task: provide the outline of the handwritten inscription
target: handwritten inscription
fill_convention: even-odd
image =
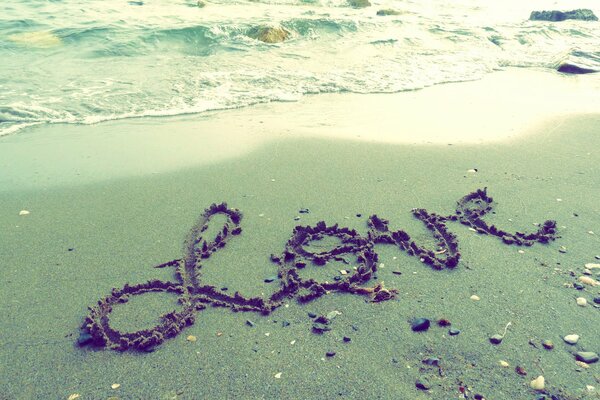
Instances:
[[[224,247],[231,238],[241,234],[242,213],[238,210],[229,208],[226,203],[211,205],[192,228],[185,242],[183,257],[157,266],[174,269],[174,281],[153,280],[116,289],[91,308],[81,328],[80,344],[103,347],[121,351],[128,350],[148,351],[170,338],[177,336],[184,328],[194,323],[197,313],[209,305],[229,308],[234,311],[257,312],[267,316],[289,299],[295,298],[300,302],[308,302],[331,292],[342,292],[366,296],[367,301],[380,302],[395,298],[398,290],[384,287],[382,283],[372,286],[368,285],[378,268],[378,258],[374,245],[386,244],[394,246],[435,269],[456,268],[461,258],[457,237],[447,229],[447,222],[458,222],[471,228],[480,234],[495,236],[507,245],[530,246],[536,243],[546,243],[557,238],[556,221],[545,221],[535,233],[510,233],[488,224],[482,219],[492,208],[492,199],[484,188],[469,194],[459,200],[454,215],[443,216],[420,209],[412,209],[414,217],[423,222],[438,244],[433,250],[417,243],[404,230],[390,231],[387,220],[374,215],[369,218],[367,235],[363,236],[354,230],[336,225],[328,226],[322,221],[313,226],[296,226],[281,255],[271,255],[271,259],[278,267],[279,289],[268,298],[245,297],[238,293],[230,295],[209,285],[202,284],[201,277],[202,262]],[[127,302],[130,297],[149,292],[165,292],[177,295],[180,309],[162,315],[159,324],[152,328],[133,332],[121,332],[111,327],[109,316],[114,305]],[[319,282],[313,278],[303,279],[299,271],[310,266],[320,267],[332,260],[347,262],[347,256],[355,259],[358,267],[335,282]],[[218,214],[225,215],[226,221],[214,239],[203,238],[212,217]],[[339,244],[332,249],[318,252],[308,250],[310,244],[328,237],[337,237]]]

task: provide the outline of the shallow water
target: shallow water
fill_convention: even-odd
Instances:
[[[307,94],[338,92],[374,93],[412,90],[441,83],[478,79],[490,72],[507,67],[554,69],[564,60],[590,68],[600,68],[600,23],[569,21],[553,23],[527,21],[532,10],[565,8],[561,3],[545,0],[523,5],[515,0],[496,5],[467,0],[455,2],[381,0],[364,9],[353,9],[343,0],[212,1],[200,9],[193,0],[98,1],[18,0],[4,6],[0,23],[0,135],[15,132],[26,126],[39,123],[90,123],[131,117],[173,115],[241,107],[262,102],[294,101]],[[279,25],[291,32],[291,39],[281,44],[266,44],[248,37],[247,33],[252,27],[265,24]],[[600,16],[600,9],[590,1],[579,1],[568,8],[589,7]],[[391,7],[401,12],[399,16],[376,16],[376,10]]]

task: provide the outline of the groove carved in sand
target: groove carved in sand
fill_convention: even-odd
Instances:
[[[238,210],[229,208],[226,203],[210,205],[192,228],[185,242],[183,257],[157,266],[155,268],[174,268],[174,281],[169,282],[154,280],[134,285],[125,284],[121,289],[115,289],[91,308],[81,328],[80,344],[108,348],[121,351],[128,350],[148,351],[170,338],[177,336],[185,327],[194,324],[197,313],[208,306],[227,307],[234,311],[250,311],[267,315],[282,305],[286,299],[295,298],[300,302],[307,302],[332,292],[342,292],[363,295],[371,302],[378,302],[394,299],[398,290],[384,287],[382,283],[372,286],[367,286],[378,266],[378,256],[374,249],[375,244],[390,244],[436,269],[457,267],[461,257],[456,236],[447,229],[447,222],[459,222],[470,227],[480,234],[496,236],[508,245],[530,246],[537,242],[546,243],[557,238],[555,221],[545,221],[535,233],[510,233],[488,224],[482,219],[492,208],[493,200],[484,189],[470,193],[459,200],[455,213],[449,216],[441,216],[423,209],[413,209],[413,215],[425,224],[437,242],[436,250],[427,249],[417,243],[404,230],[390,231],[386,220],[374,215],[369,218],[367,224],[369,229],[366,236],[361,236],[357,231],[336,225],[328,226],[322,221],[313,226],[296,226],[281,255],[272,255],[271,260],[277,265],[280,288],[267,299],[256,297],[246,297],[237,292],[233,295],[226,294],[212,286],[201,284],[202,262],[224,247],[233,236],[240,235],[242,214]],[[114,305],[127,302],[131,296],[141,295],[150,292],[163,292],[177,294],[180,310],[161,315],[160,323],[153,328],[132,332],[121,332],[111,327],[109,316]],[[313,279],[303,279],[298,271],[311,265],[321,266],[332,260],[347,262],[344,257],[355,257],[358,265],[351,273],[334,282],[319,282]],[[218,214],[226,215],[227,220],[215,238],[209,241],[203,237],[211,218]],[[339,245],[327,251],[313,252],[306,249],[310,242],[322,240],[325,236],[339,239]]]

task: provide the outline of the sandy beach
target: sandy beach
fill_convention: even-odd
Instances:
[[[386,95],[321,95],[294,103],[276,103],[200,116],[134,119],[87,126],[41,125],[0,139],[0,282],[0,399],[119,399],[278,398],[303,399],[343,398],[418,399],[597,399],[600,395],[600,362],[577,363],[575,352],[600,352],[599,319],[600,269],[585,264],[600,264],[600,120],[597,78],[561,76],[549,73],[511,71],[493,74],[480,81],[437,86],[420,91]],[[390,221],[390,229],[405,229],[415,241],[435,249],[435,239],[410,210],[420,208],[443,215],[453,214],[461,197],[484,187],[495,202],[484,220],[508,232],[535,232],[543,221],[556,220],[559,238],[547,244],[535,243],[532,247],[508,245],[495,236],[479,234],[455,221],[447,226],[456,236],[462,258],[456,268],[436,270],[392,246],[376,245],[379,267],[369,284],[398,289],[398,298],[374,304],[361,295],[332,293],[302,305],[292,298],[268,315],[210,307],[197,313],[195,323],[150,352],[118,351],[78,346],[79,329],[91,305],[127,283],[138,284],[152,279],[173,280],[173,269],[152,267],[182,257],[184,241],[194,222],[210,204],[224,202],[242,212],[242,232],[203,263],[201,281],[227,293],[266,298],[278,289],[277,268],[269,256],[281,253],[296,226],[316,225],[320,221],[351,228],[366,236],[368,217],[375,214]],[[177,308],[177,295],[151,292],[114,307],[110,324],[126,333],[154,326],[159,315]],[[309,265],[301,273],[332,282],[348,265],[335,261],[322,266]],[[331,315],[328,332],[316,335],[310,315]],[[414,318],[429,318],[432,327],[422,332],[412,332]],[[529,383],[540,375],[545,378],[545,390],[534,390]],[[518,81],[526,88],[519,100],[510,100]],[[580,337],[576,345],[567,344],[562,338],[573,333]],[[489,343],[492,335],[502,335],[501,344]],[[552,341],[553,349],[546,349],[541,341]],[[449,320],[450,326],[438,326],[439,319]],[[577,298],[586,298],[587,306],[577,305]]]

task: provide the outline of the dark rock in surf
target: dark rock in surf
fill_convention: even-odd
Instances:
[[[583,74],[594,73],[598,72],[598,70],[577,66],[578,65],[567,63],[563,63],[556,69],[560,72],[568,74]]]
[[[279,43],[284,41],[288,39],[291,35],[291,33],[285,29],[281,27],[262,26],[258,26],[251,29],[247,32],[247,36],[254,39],[261,41],[265,43]]]
[[[577,9],[570,11],[565,11],[565,12],[556,10],[548,11],[533,11],[530,16],[529,20],[540,21],[546,21],[557,22],[567,20],[569,19],[585,21],[598,21],[598,17],[589,9]]]

